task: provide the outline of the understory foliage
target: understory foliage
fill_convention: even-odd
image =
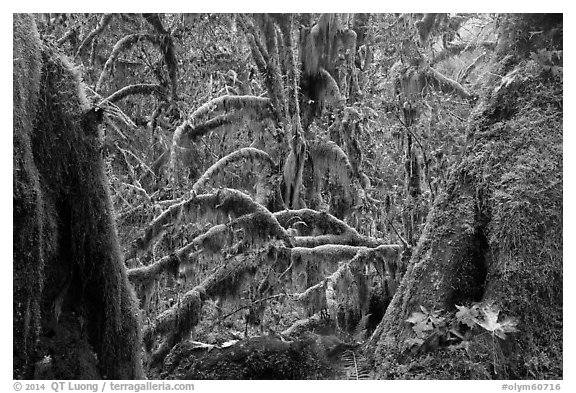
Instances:
[[[15,239],[15,250],[27,248],[28,238],[38,238],[32,255],[15,255],[15,295],[30,300],[15,307],[15,326],[27,326],[14,345],[25,346],[21,369],[36,370],[47,355],[53,371],[59,365],[53,340],[39,349],[29,344],[50,333],[45,310],[56,307],[56,331],[63,323],[59,316],[76,313],[73,296],[80,296],[90,326],[81,356],[101,373],[82,377],[137,378],[143,370],[151,378],[332,378],[419,377],[403,364],[388,361],[379,342],[391,334],[386,324],[393,320],[400,332],[396,349],[401,358],[420,357],[424,365],[434,353],[457,351],[466,370],[454,377],[495,377],[503,366],[510,376],[552,376],[558,341],[535,333],[515,341],[516,333],[488,303],[523,327],[549,318],[561,323],[561,309],[528,310],[523,298],[536,288],[541,299],[558,298],[558,286],[546,287],[544,282],[561,280],[561,238],[543,235],[553,228],[561,234],[561,105],[562,48],[552,44],[534,52],[514,30],[514,17],[470,14],[325,14],[41,14],[33,16],[40,35],[31,41],[45,49],[13,53],[30,71],[32,88],[15,76],[15,227],[23,228]],[[419,299],[405,295],[417,287],[417,261],[429,258],[428,249],[437,226],[455,243],[443,242],[455,273],[442,287],[422,286]],[[520,358],[524,347],[550,341],[549,363],[536,355],[511,373],[509,352]],[[498,35],[518,42],[518,50],[527,51],[522,61],[499,58]],[[67,262],[51,271],[44,255],[65,250]],[[136,368],[116,374],[107,366],[115,359]],[[128,344],[118,352],[110,348],[118,337],[128,334]],[[49,279],[69,272],[70,278],[62,289]],[[483,328],[498,345],[471,337]],[[453,217],[440,210],[458,200]],[[19,113],[39,112],[34,124]],[[485,359],[492,365],[470,372]],[[555,128],[554,143],[542,143]],[[373,334],[368,350],[358,348]],[[508,331],[514,339],[500,342]]]

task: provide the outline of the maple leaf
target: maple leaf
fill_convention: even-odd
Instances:
[[[413,330],[419,338],[424,338],[427,336],[426,332],[433,330],[433,328],[430,324],[425,321],[421,321],[413,326],[412,328]]]
[[[417,346],[421,346],[424,342],[424,340],[420,338],[410,338],[405,341],[408,346],[410,347]]]
[[[415,325],[422,322],[426,320],[428,316],[426,314],[419,312],[413,312],[409,318],[406,321]]]
[[[501,322],[496,321],[498,320],[499,310],[495,310],[491,308],[483,308],[482,312],[484,316],[484,321],[480,321],[476,320],[476,323],[499,338],[505,340],[506,338],[506,333],[511,333],[519,331],[516,327],[518,322],[511,318],[507,318]]]
[[[477,306],[472,306],[474,307],[469,308],[465,306],[460,306],[456,305],[459,311],[455,314],[458,321],[466,325],[471,328],[475,327],[477,316],[478,318],[479,314]]]

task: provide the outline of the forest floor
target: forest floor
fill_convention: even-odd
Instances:
[[[319,379],[357,379],[369,377],[361,357],[359,344],[345,343],[333,335],[323,335],[307,332],[296,339],[288,340],[279,335],[266,335],[228,342],[220,346],[214,346],[191,341],[186,341],[178,345],[165,360],[162,370],[152,371],[148,377],[155,379]]]

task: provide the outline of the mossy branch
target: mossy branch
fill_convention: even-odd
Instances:
[[[176,225],[184,216],[195,213],[199,216],[203,216],[207,214],[218,214],[222,217],[229,218],[235,218],[252,213],[258,213],[259,217],[263,217],[271,225],[268,229],[273,233],[276,231],[283,234],[284,230],[280,225],[272,214],[263,206],[254,201],[250,196],[234,189],[221,189],[215,193],[198,195],[193,192],[191,197],[185,200],[171,206],[161,214],[150,224],[141,237],[134,241],[129,257],[134,257],[136,253],[145,251],[151,247],[153,243],[161,237],[169,226]]]
[[[308,260],[316,260],[325,262],[328,261],[332,263],[336,263],[352,259],[360,251],[366,252],[371,250],[372,248],[344,245],[327,244],[329,245],[323,245],[311,248],[303,247],[295,247],[291,249],[291,256],[292,258],[296,257]],[[388,247],[399,247],[394,245]]]
[[[72,28],[66,32],[63,36],[56,41],[57,46],[61,46],[68,40],[73,36],[75,35],[77,31],[76,30],[75,28]]]
[[[247,95],[241,96],[225,95],[216,98],[202,105],[189,115],[188,120],[184,121],[174,132],[170,149],[170,157],[169,161],[170,175],[172,181],[176,181],[177,165],[177,150],[183,137],[191,140],[195,140],[213,130],[226,125],[236,123],[251,117],[258,119],[273,118],[274,114],[269,98]],[[211,117],[206,121],[201,121],[202,118],[214,115],[216,113],[222,111],[226,113]]]
[[[468,77],[472,72],[478,65],[478,64],[486,58],[486,52],[484,52],[474,59],[471,64],[461,71],[461,73],[458,77],[458,83],[462,83],[467,80]]]
[[[285,337],[289,337],[293,335],[298,335],[296,334],[309,329],[307,328],[311,325],[317,324],[321,322],[321,318],[319,314],[315,314],[305,319],[299,320],[295,322],[288,328],[281,332],[280,335]]]
[[[96,93],[100,92],[102,88],[103,81],[108,78],[111,71],[115,62],[120,54],[125,50],[129,48],[133,45],[141,41],[148,41],[154,44],[158,45],[160,41],[156,35],[141,33],[136,34],[132,34],[124,37],[117,42],[114,46],[109,57],[106,62],[103,69],[95,88]]]
[[[161,99],[165,99],[166,93],[165,89],[161,85],[157,84],[134,84],[122,88],[101,101],[101,103],[105,102],[109,102],[113,103],[132,95],[150,95],[152,94],[157,96]]]
[[[349,233],[339,235],[333,235],[333,234],[313,236],[296,236],[293,241],[295,246],[308,248],[331,244],[340,245],[375,247],[382,244],[383,242],[377,239],[361,235],[355,236]]]
[[[252,96],[227,96],[219,97],[202,106],[190,116],[189,121],[192,125],[180,137],[184,136],[189,139],[196,140],[213,130],[226,125],[237,123],[248,120],[255,121],[260,121],[269,118],[274,118],[273,110],[268,98]],[[224,111],[225,113],[211,118],[203,122],[199,122],[199,118],[218,111]]]
[[[258,15],[262,18],[261,25],[262,33],[268,54],[267,69],[267,74],[271,79],[272,90],[269,93],[274,107],[278,108],[281,115],[281,118],[285,124],[289,117],[286,96],[284,90],[285,86],[282,73],[280,66],[280,62],[276,29],[274,22],[268,14]]]
[[[166,30],[163,25],[159,15],[152,13],[146,13],[142,15],[146,21],[151,24],[160,36],[160,49],[163,55],[164,61],[167,67],[172,90],[171,93],[173,100],[177,100],[177,60],[175,54],[173,39],[169,31]]]
[[[291,247],[292,240],[287,232],[282,228],[271,214],[263,211],[259,211],[239,217],[227,223],[213,226],[205,232],[195,237],[191,242],[169,255],[147,266],[130,269],[127,276],[133,283],[145,286],[167,271],[175,275],[181,267],[189,265],[192,257],[201,251],[213,254],[218,254],[230,247],[234,239],[234,233],[241,229],[244,233],[244,241],[254,244],[258,242],[265,243],[271,238],[282,240],[285,246]]]
[[[309,156],[313,163],[316,176],[320,176],[324,173],[328,172],[340,180],[341,185],[347,188],[351,182],[351,178],[353,170],[348,156],[339,145],[332,141],[316,141],[309,144]]]
[[[154,366],[160,363],[168,353],[170,349],[180,341],[189,335],[193,328],[199,323],[202,306],[207,298],[220,297],[229,292],[234,292],[234,288],[249,277],[254,276],[261,266],[264,259],[269,250],[265,248],[250,256],[241,255],[231,258],[211,275],[205,279],[202,283],[186,293],[177,304],[160,314],[153,323],[144,329],[144,337],[145,345],[150,348],[157,335],[166,337],[159,349],[151,355],[151,365]]]
[[[273,110],[279,122],[287,124],[287,118],[286,101],[283,88],[284,88],[279,65],[277,41],[276,40],[276,32],[273,21],[268,17],[263,14],[254,16],[262,27],[260,34],[258,34],[257,29],[254,25],[253,21],[246,17],[240,18],[241,24],[247,34],[249,43],[254,60],[260,72],[264,78],[266,88],[271,101]],[[265,44],[260,41],[259,36],[263,36]]]
[[[299,93],[298,86],[298,72],[296,66],[296,62],[294,46],[292,40],[292,34],[293,14],[274,15],[273,17],[278,24],[282,34],[283,46],[285,50],[284,56],[286,60],[287,83],[286,83],[288,90],[288,115],[296,122],[300,122],[300,118],[299,101],[298,97]]]
[[[299,269],[305,268],[310,285],[304,292],[290,295],[291,299],[307,305],[310,310],[317,310],[323,308],[328,308],[331,315],[336,315],[339,303],[344,299],[349,300],[350,294],[357,299],[352,302],[360,301],[355,305],[362,308],[367,304],[360,297],[360,289],[364,268],[369,264],[373,265],[382,277],[388,284],[390,288],[396,288],[399,278],[397,274],[400,257],[401,246],[393,245],[374,248],[339,246],[325,246],[312,249],[301,249],[296,247],[291,250],[291,266],[296,273]],[[324,278],[307,273],[318,271],[318,264],[339,264],[336,270],[330,269],[331,273]]]
[[[194,141],[195,141],[212,131],[213,131],[221,127],[235,123],[239,121],[241,117],[239,113],[235,112],[233,113],[229,113],[216,116],[202,123],[190,127],[186,132],[186,137]]]
[[[255,161],[260,161],[266,164],[272,168],[276,167],[270,156],[265,151],[250,147],[245,147],[233,152],[219,160],[208,169],[195,183],[192,188],[192,192],[198,193],[206,184],[210,179],[218,174],[218,172],[231,163],[244,159]]]
[[[109,13],[102,15],[96,28],[89,33],[87,37],[83,40],[78,49],[74,57],[77,58],[86,47],[91,44],[93,39],[98,35],[101,34],[104,29],[108,26],[111,21],[114,14]]]
[[[264,97],[260,97],[247,95],[241,96],[225,95],[216,98],[204,104],[194,111],[189,117],[189,122],[193,125],[197,123],[199,119],[203,117],[219,111],[223,111],[228,113],[232,110],[249,110],[255,112],[266,112],[270,113],[271,107],[270,99]]]
[[[168,34],[168,31],[166,31],[163,25],[159,15],[156,13],[143,13],[142,15],[145,20],[156,30],[158,34]]]
[[[338,86],[338,84],[332,75],[325,69],[321,67],[318,75],[320,79],[324,82],[325,90],[323,94],[324,101],[326,101],[336,109],[343,109],[347,100],[343,97]]]
[[[445,76],[438,71],[431,67],[427,67],[426,74],[428,78],[429,83],[431,83],[434,88],[448,94],[454,94],[468,100],[474,97],[471,93],[466,90],[461,84]]]
[[[446,48],[437,54],[430,60],[430,64],[434,65],[440,62],[453,56],[456,56],[466,52],[471,52],[480,47],[488,51],[494,51],[496,46],[496,42],[488,41],[476,42],[478,43],[464,42],[455,44],[453,43],[449,44]]]
[[[275,213],[274,216],[283,227],[287,229],[291,228],[297,231],[298,235],[294,237],[294,245],[301,247],[314,247],[322,245],[333,244],[354,246],[377,247],[383,244],[381,240],[359,234],[355,229],[339,219],[326,212],[320,212],[309,209],[301,209],[299,210],[285,210]]]
[[[274,213],[275,217],[282,226],[287,229],[292,227],[297,229],[300,235],[313,235],[331,234],[340,235],[349,233],[358,234],[356,230],[348,225],[343,221],[326,212],[321,212],[310,209],[302,209],[298,210],[285,210]]]
[[[134,284],[138,284],[146,286],[166,271],[177,272],[179,267],[179,259],[176,254],[172,255],[168,255],[153,263],[147,266],[130,269],[127,272],[129,280]]]

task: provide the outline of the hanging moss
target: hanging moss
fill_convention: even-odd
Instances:
[[[14,80],[24,80],[34,75],[35,69],[42,63],[39,98],[36,111],[28,107],[27,116],[35,122],[30,134],[32,162],[24,150],[15,150],[17,161],[21,155],[29,170],[35,166],[39,176],[34,191],[37,204],[43,207],[44,214],[29,203],[25,210],[15,210],[15,234],[36,233],[44,228],[43,238],[30,239],[33,243],[32,250],[39,246],[38,259],[35,263],[32,285],[39,293],[28,297],[23,290],[15,294],[15,299],[30,308],[26,330],[38,329],[35,308],[39,306],[41,319],[40,345],[26,348],[29,362],[49,356],[59,362],[50,366],[59,378],[68,379],[87,377],[116,378],[138,378],[142,376],[139,319],[136,298],[128,281],[117,237],[112,207],[100,152],[98,125],[102,118],[102,110],[89,108],[79,74],[63,56],[48,46],[40,46],[32,41],[31,48],[26,40],[33,40],[34,29],[32,21],[23,16],[17,16],[31,33],[14,46],[36,50],[39,63],[28,67]],[[15,277],[20,277],[28,263],[26,258],[22,258],[25,244],[16,242],[15,247]],[[76,351],[68,357],[62,356],[69,347],[82,348],[89,352]],[[24,199],[15,193],[15,206],[23,206]],[[77,365],[81,358],[98,360],[82,362],[86,369],[79,370]],[[16,121],[17,141],[21,139],[19,126]],[[31,221],[26,218],[31,212],[38,217]],[[23,128],[22,138],[31,130]],[[64,340],[55,345],[55,339]],[[67,330],[74,333],[61,335]],[[30,95],[32,106],[35,97]],[[41,274],[42,260],[45,268]]]

